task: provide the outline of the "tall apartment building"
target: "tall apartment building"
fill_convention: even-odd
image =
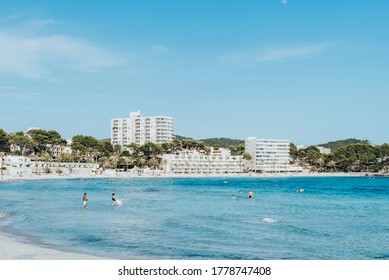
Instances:
[[[245,151],[252,156],[253,161],[251,166],[251,170],[257,172],[291,172],[302,171],[301,168],[290,165],[290,140],[259,139],[255,137],[248,137],[245,141]]]
[[[111,144],[123,146],[133,143],[142,145],[148,142],[159,144],[166,142],[171,142],[173,139],[173,118],[165,116],[155,116],[145,117],[141,115],[140,111],[136,112],[131,112],[129,118],[117,118],[111,120]]]

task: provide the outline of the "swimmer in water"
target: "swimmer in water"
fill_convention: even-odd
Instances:
[[[235,194],[232,195],[232,200],[235,200],[236,198]]]
[[[116,201],[116,197],[114,193],[112,193],[112,206],[114,206]]]
[[[254,194],[252,190],[250,189],[248,193],[248,198],[253,198],[254,196]]]
[[[87,195],[88,194],[84,193],[83,198],[83,208],[86,209],[87,207],[87,202],[88,200]]]

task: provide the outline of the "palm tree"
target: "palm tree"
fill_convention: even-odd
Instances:
[[[139,158],[139,161],[138,159],[137,164],[139,168],[143,168],[146,162],[147,161],[143,158]]]
[[[148,166],[154,170],[153,172],[155,175],[155,171],[159,165],[159,160],[156,158],[152,158],[147,161]]]
[[[126,173],[128,171],[128,167],[131,162],[132,162],[130,158],[126,157],[124,157],[125,171]]]
[[[102,170],[106,170],[106,169],[109,165],[109,158],[107,157],[103,157],[99,158],[99,165],[104,169]]]
[[[127,172],[128,166],[128,165],[130,161],[127,157],[119,157],[117,164],[118,166],[122,166],[123,167],[125,172]]]

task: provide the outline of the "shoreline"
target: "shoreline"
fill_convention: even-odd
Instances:
[[[305,173],[307,172],[299,173],[252,173],[208,174],[176,174],[172,173],[140,174],[136,174],[128,172],[119,172],[116,174],[112,173],[100,174],[93,174],[89,173],[85,174],[63,175],[55,174],[39,175],[35,175],[19,177],[8,175],[4,175],[0,178],[0,182],[26,181],[33,180],[54,180],[61,179],[65,180],[72,179],[136,179],[169,178],[287,178],[310,177],[371,177],[369,176],[378,177],[388,177],[389,175],[385,174],[368,172],[354,172],[350,173],[342,172],[317,172]]]
[[[31,242],[26,242],[21,239],[25,238],[22,236],[18,236],[2,231],[0,226],[0,260],[105,260],[109,259],[96,256],[86,254],[61,251],[56,249],[43,247],[38,245]]]

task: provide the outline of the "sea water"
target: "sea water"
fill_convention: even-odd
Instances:
[[[389,259],[389,178],[359,177],[296,177],[292,178],[201,178],[109,179],[18,181],[11,183],[0,183],[0,225],[3,231],[7,231],[39,245],[65,251],[86,253],[107,258],[126,259],[276,259],[330,260],[335,259]],[[111,206],[111,193],[125,203],[120,206]],[[82,209],[82,196],[85,191],[88,196],[88,209]],[[254,198],[250,199],[246,195],[250,189],[254,191]],[[299,188],[305,192],[295,192]],[[234,193],[237,199],[231,199]]]

